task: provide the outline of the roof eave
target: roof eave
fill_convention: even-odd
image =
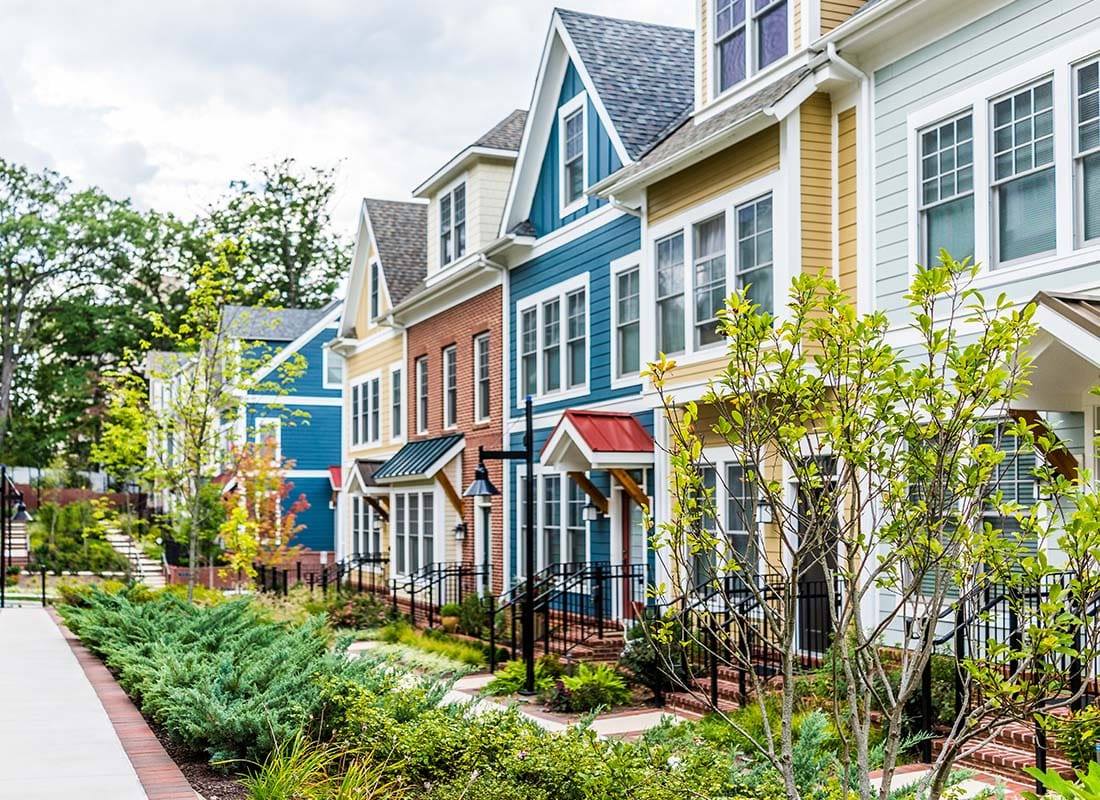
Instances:
[[[428,199],[436,189],[463,169],[471,162],[479,158],[488,158],[514,161],[518,155],[517,151],[501,148],[495,148],[480,146],[470,146],[465,149],[413,190],[412,196],[417,198]]]

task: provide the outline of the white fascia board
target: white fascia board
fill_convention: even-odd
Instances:
[[[470,163],[478,158],[484,158],[514,161],[517,157],[517,152],[512,150],[479,146],[470,146],[461,152],[412,191],[412,197],[428,199],[439,186],[467,168]]]
[[[341,312],[339,333],[341,337],[349,337],[354,327],[365,277],[366,263],[373,241],[373,234],[370,225],[366,199],[361,202],[358,232],[351,265],[351,274]]]
[[[1096,367],[1100,368],[1100,338],[1072,322],[1046,306],[1039,304],[1036,309],[1033,322],[1040,328],[1073,352]]]

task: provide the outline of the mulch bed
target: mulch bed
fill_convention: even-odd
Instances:
[[[192,787],[206,800],[247,800],[248,793],[237,778],[219,772],[200,754],[196,754],[174,742],[163,728],[146,718],[147,723],[167,753],[175,762]]]

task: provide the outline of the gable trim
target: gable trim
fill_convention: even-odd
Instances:
[[[325,330],[333,327],[339,319],[342,310],[340,305],[334,305],[325,315],[307,331],[294,340],[287,344],[262,368],[254,374],[253,379],[259,381],[267,377],[272,371]]]

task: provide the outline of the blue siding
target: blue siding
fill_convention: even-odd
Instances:
[[[526,297],[587,272],[589,277],[589,395],[564,401],[549,399],[535,402],[538,411],[560,410],[639,393],[640,384],[612,390],[611,341],[611,306],[610,262],[638,250],[640,246],[640,220],[632,216],[625,215],[551,252],[520,265],[510,272],[510,330],[518,332],[516,308]],[[522,415],[518,397],[517,349],[519,345],[518,336],[513,335],[509,341],[511,417]]]
[[[329,389],[324,388],[323,344],[335,336],[336,327],[324,329],[297,350],[305,359],[305,371],[286,385],[286,394],[279,399],[284,408],[273,408],[261,403],[248,403],[246,425],[251,432],[258,417],[279,418],[282,422],[280,434],[282,456],[293,463],[289,469],[316,471],[341,463],[342,432],[342,410],[340,405],[296,405],[295,398],[322,398],[338,400],[341,396],[341,388]],[[335,550],[335,514],[329,507],[331,487],[328,477],[290,477],[294,487],[286,504],[288,506],[304,492],[311,507],[299,516],[298,523],[306,526],[295,538],[294,543],[316,550]],[[285,343],[269,343],[270,347],[286,347]]]
[[[581,217],[605,204],[605,200],[590,197],[586,207],[564,217],[560,216],[559,143],[558,121],[556,113],[543,157],[529,217],[536,230],[537,236],[541,237]],[[588,185],[592,185],[621,168],[622,164],[590,98],[587,103],[586,117],[588,141]],[[564,77],[557,107],[559,108],[585,89],[575,66],[570,61]]]

